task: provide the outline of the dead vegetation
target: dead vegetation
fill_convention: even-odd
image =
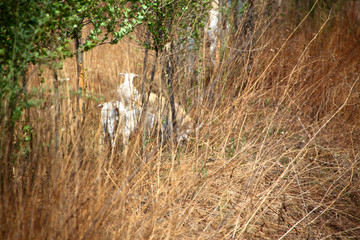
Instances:
[[[205,124],[198,133],[194,135],[186,146],[158,145],[155,138],[143,139],[141,133],[133,136],[127,156],[121,155],[121,148],[109,157],[101,141],[102,130],[95,97],[109,100],[115,96],[119,80],[116,73],[128,71],[142,73],[143,50],[134,50],[135,43],[129,40],[115,46],[102,46],[86,54],[85,59],[91,97],[86,98],[87,110],[83,119],[76,110],[73,78],[77,75],[71,59],[66,63],[62,73],[72,80],[59,86],[59,113],[56,112],[55,92],[49,77],[43,85],[33,78],[33,95],[42,100],[38,107],[31,109],[30,118],[17,127],[17,140],[18,151],[10,185],[4,187],[0,203],[1,239],[356,239],[360,238],[360,192],[359,175],[360,53],[359,49],[360,29],[359,4],[355,1],[346,1],[330,9],[318,7],[314,14],[306,13],[291,21],[288,13],[271,15],[256,22],[253,33],[256,38],[249,48],[243,47],[243,38],[239,31],[235,32],[221,50],[223,54],[222,61],[212,73],[211,81],[217,81],[213,96],[201,98],[199,92],[205,92],[207,86],[197,85],[187,94],[180,93],[182,83],[175,86],[179,101],[188,107],[194,119]],[[189,84],[181,75],[183,71],[179,69],[174,79]],[[205,71],[198,71],[197,79],[204,79]],[[23,127],[29,125],[33,131],[27,132]],[[258,15],[267,13],[260,6]]]

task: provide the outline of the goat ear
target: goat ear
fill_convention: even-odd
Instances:
[[[102,108],[103,106],[103,104],[100,104],[96,107],[98,108]]]

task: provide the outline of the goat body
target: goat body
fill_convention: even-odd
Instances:
[[[101,122],[105,135],[105,139],[110,142],[110,144],[114,149],[115,145],[115,141],[116,133],[119,132],[123,138],[123,142],[124,146],[128,145],[130,139],[131,133],[138,129],[139,126],[140,110],[136,108],[127,108],[119,101],[111,101],[99,105],[98,107],[102,108],[101,113]],[[155,115],[147,112],[145,115],[144,123],[144,127],[146,130],[150,130],[154,127],[156,120]]]
[[[177,142],[187,141],[191,132],[192,132],[194,126],[193,121],[189,114],[187,114],[184,108],[180,104],[175,103],[176,119],[177,125],[177,129],[175,129],[176,134],[175,137]],[[164,97],[159,97],[154,93],[150,93],[148,104],[146,111],[151,114],[155,115],[160,111],[164,111],[166,116],[167,114],[166,101]],[[171,120],[163,122],[161,128],[162,132],[171,132],[172,128],[172,118]]]
[[[99,108],[102,108],[101,113],[101,122],[105,135],[105,139],[109,141],[111,146],[114,147],[115,141],[115,137],[116,131],[118,127],[119,119],[120,115],[125,114],[123,113],[127,111],[126,110],[124,106],[121,102],[117,101],[110,101],[112,102],[108,102],[98,105]]]

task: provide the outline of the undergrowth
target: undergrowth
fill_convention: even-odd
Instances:
[[[0,204],[2,239],[316,239],[360,239],[359,139],[360,135],[359,114],[360,29],[359,4],[355,1],[340,1],[329,9],[320,3],[314,11],[297,12],[299,17],[291,20],[292,7],[288,6],[274,13],[265,6],[255,6],[256,19],[250,37],[245,38],[240,30],[232,32],[221,44],[221,57],[207,83],[204,60],[198,60],[195,84],[184,79],[184,69],[179,68],[175,75],[175,91],[179,101],[185,105],[196,122],[204,125],[184,146],[163,145],[153,136],[144,143],[142,133],[134,134],[128,154],[123,156],[121,146],[111,155],[103,140],[98,105],[100,99],[109,100],[115,98],[115,90],[120,82],[117,73],[123,71],[142,73],[143,52],[132,49],[137,44],[129,39],[116,46],[103,46],[85,54],[86,74],[90,83],[85,115],[81,117],[76,108],[76,95],[73,91],[76,72],[73,60],[66,62],[62,73],[72,79],[56,88],[52,87],[50,74],[44,84],[31,75],[33,95],[41,101],[16,128],[16,155],[12,164],[13,173],[8,186],[3,186]],[[217,80],[212,96],[204,94],[207,87]],[[187,93],[181,92],[184,85],[191,87]],[[2,141],[6,141],[6,136],[2,135]]]

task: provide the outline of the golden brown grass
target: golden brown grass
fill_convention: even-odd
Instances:
[[[359,4],[351,1],[336,10],[319,9],[320,18],[302,15],[303,20],[297,29],[288,18],[289,25],[282,23],[281,17],[271,16],[271,22],[258,20],[254,29],[256,39],[249,51],[241,47],[239,34],[234,34],[226,46],[223,61],[210,79],[219,78],[213,99],[200,98],[197,91],[177,94],[182,103],[201,101],[190,112],[204,126],[197,135],[193,134],[191,142],[179,149],[174,146],[158,146],[154,138],[142,148],[139,134],[132,139],[132,147],[127,156],[123,156],[120,149],[109,157],[103,144],[97,102],[92,98],[87,98],[87,110],[84,122],[76,111],[74,90],[76,73],[73,59],[67,62],[62,73],[65,77],[71,77],[71,82],[60,85],[59,116],[56,120],[55,94],[49,76],[43,85],[32,79],[33,87],[43,87],[33,94],[44,100],[37,109],[32,109],[29,123],[33,129],[33,141],[21,141],[24,134],[19,126],[17,144],[19,150],[13,169],[13,178],[3,192],[0,203],[2,239],[306,239],[360,239],[359,139],[360,135],[359,116],[360,111],[359,91],[360,51]],[[86,72],[92,95],[109,100],[115,96],[115,90],[119,83],[117,73],[127,71],[142,74],[143,52],[134,50],[135,43],[127,40],[119,45],[101,47],[85,54]],[[188,84],[178,69],[176,81]],[[199,80],[204,78],[204,73],[200,71]],[[177,91],[181,91],[181,84],[177,84]],[[27,154],[26,147],[32,151]],[[205,92],[201,85],[198,89]]]

